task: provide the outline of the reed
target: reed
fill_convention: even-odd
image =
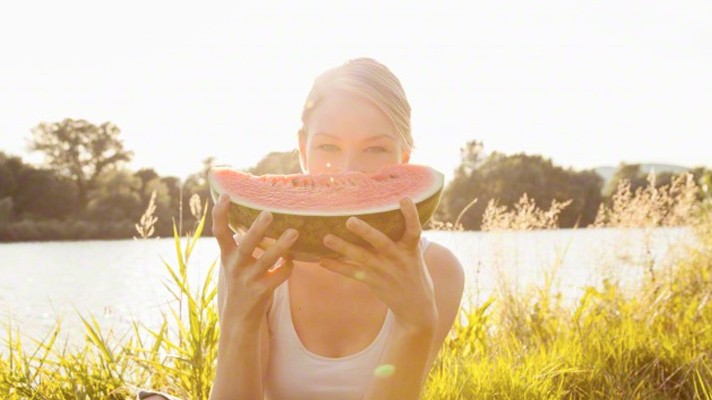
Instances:
[[[693,189],[687,180],[675,186],[629,194],[623,185],[611,206],[600,211],[597,228],[625,227],[686,226],[694,233],[695,242],[673,245],[679,255],[671,259],[667,272],[643,280],[633,291],[604,276],[600,285],[584,288],[584,294],[573,307],[564,304],[556,282],[558,269],[568,247],[561,249],[552,265],[544,266],[545,284],[519,291],[509,277],[503,275],[493,296],[463,308],[426,382],[423,399],[672,399],[712,399],[712,200],[692,201],[686,194]],[[131,331],[119,339],[103,329],[92,316],[80,315],[85,328],[84,345],[74,349],[58,342],[61,321],[43,338],[23,342],[19,331],[10,321],[6,328],[8,340],[0,349],[0,399],[133,399],[139,386],[164,391],[184,399],[207,399],[215,372],[219,329],[216,299],[215,261],[198,287],[191,287],[187,278],[192,253],[203,230],[209,204],[201,205],[199,199],[190,199],[191,212],[201,218],[184,237],[174,221],[175,260],[161,260],[171,284],[164,285],[173,298],[157,329],[134,321]],[[488,208],[484,225],[489,234],[500,235],[514,229],[557,229],[559,213],[567,203],[553,203],[548,210],[539,209],[525,196],[511,210],[492,203]],[[151,218],[148,214],[138,226],[140,236],[149,238]],[[626,246],[625,242],[611,243],[607,253],[615,254],[614,246]],[[440,227],[459,231],[456,223]],[[614,256],[608,262],[623,262]]]

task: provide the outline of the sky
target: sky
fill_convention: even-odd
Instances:
[[[469,140],[483,141],[487,152],[542,154],[561,166],[583,169],[626,162],[655,162],[689,166],[712,166],[712,1],[508,1],[430,2],[361,0],[357,2],[250,2],[213,3],[147,2],[14,2],[0,6],[0,151],[22,156],[28,162],[41,162],[41,155],[26,151],[31,129],[40,123],[78,117],[99,124],[109,120],[120,127],[125,146],[136,154],[129,168],[154,167],[160,174],[182,177],[200,170],[206,157],[240,168],[253,166],[268,152],[294,150],[303,102],[316,75],[355,57],[372,57],[388,66],[401,80],[412,108],[413,163],[432,165],[450,177],[460,160],[460,147]]]

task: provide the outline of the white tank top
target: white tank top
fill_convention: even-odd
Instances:
[[[323,357],[307,350],[297,335],[292,319],[290,307],[288,282],[284,282],[275,290],[271,307],[268,314],[268,324],[270,335],[269,363],[265,385],[265,394],[267,400],[339,400],[362,399],[385,348],[393,322],[392,312],[388,309],[381,329],[372,343],[358,353],[338,358]],[[421,235],[421,251],[425,251],[430,242]]]

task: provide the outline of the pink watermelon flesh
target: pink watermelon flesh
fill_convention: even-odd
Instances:
[[[416,203],[429,197],[442,188],[443,182],[442,174],[429,167],[411,164],[399,164],[385,167],[373,174],[366,174],[361,172],[331,173],[315,175],[294,174],[290,175],[271,175],[255,176],[229,168],[215,167],[211,173],[211,184],[219,193],[229,193],[232,202],[259,209],[294,215],[329,216],[342,215],[355,215],[361,212],[371,213],[392,210],[398,203],[401,198],[408,196]]]
[[[373,174],[357,172],[311,175],[296,174],[256,176],[225,167],[217,167],[210,169],[209,180],[214,200],[222,193],[227,193],[232,200],[228,214],[228,224],[233,231],[243,233],[254,221],[261,210],[270,210],[273,214],[273,220],[268,227],[261,248],[268,248],[288,227],[299,230],[299,237],[289,250],[290,256],[299,261],[318,261],[320,257],[342,257],[338,253],[323,246],[323,239],[326,234],[331,233],[359,246],[370,247],[368,243],[345,227],[345,222],[349,216],[355,215],[394,240],[400,240],[405,229],[405,220],[399,205],[400,198],[409,197],[416,203],[420,223],[425,224],[433,214],[438,206],[443,186],[443,174],[429,167],[411,164],[400,164],[386,167]]]

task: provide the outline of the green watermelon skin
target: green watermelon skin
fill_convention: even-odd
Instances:
[[[391,211],[370,212],[362,210],[354,210],[353,214],[347,215],[297,215],[272,211],[273,218],[265,234],[269,238],[274,239],[279,237],[288,228],[296,229],[299,233],[298,240],[292,245],[289,254],[295,261],[316,262],[321,258],[331,258],[338,259],[342,258],[341,254],[323,246],[323,238],[330,233],[357,245],[367,248],[372,249],[370,244],[346,228],[346,222],[351,216],[355,216],[381,231],[396,242],[401,239],[405,230],[405,220],[400,206],[396,203]],[[234,232],[244,234],[261,212],[261,209],[231,202],[228,214],[228,224]],[[439,180],[437,190],[427,198],[416,203],[421,226],[425,225],[433,215],[440,202],[443,188],[442,179]],[[211,193],[215,202],[221,194],[211,182]]]

